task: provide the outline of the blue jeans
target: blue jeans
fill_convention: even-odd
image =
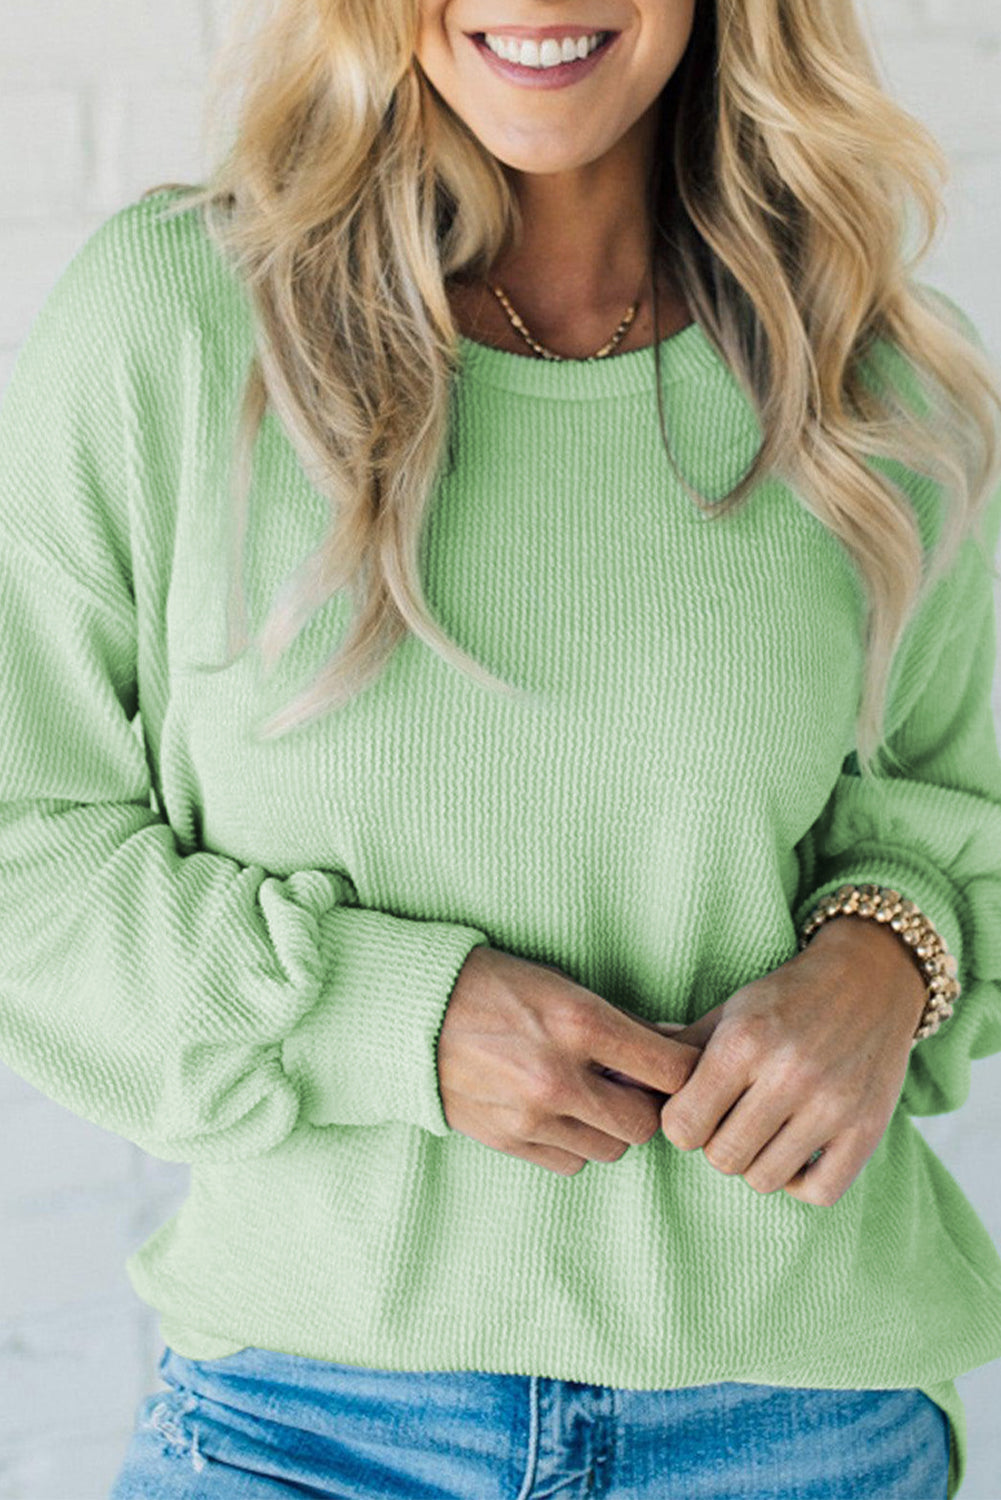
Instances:
[[[166,1347],[158,1368],[168,1387],[142,1401],[129,1448],[108,1500],[286,1500],[307,1495],[322,1500],[690,1500],[946,1500],[949,1460],[949,1427],[943,1411],[918,1390],[805,1389],[734,1383],[648,1391],[587,1384],[554,1378],[480,1372],[395,1372],[327,1362],[250,1346],[222,1358],[196,1362]]]

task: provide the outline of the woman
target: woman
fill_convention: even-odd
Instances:
[[[973,1059],[1001,1049],[1001,766],[991,712],[994,553],[1001,523],[997,376],[964,315],[913,276],[901,229],[915,201],[934,234],[942,158],[921,127],[882,94],[850,0],[610,0],[601,6],[385,0],[378,7],[277,3],[233,68],[245,90],[233,141],[206,188],[152,190],[94,232],[49,296],[17,360],[0,422],[4,754],[0,771],[0,1032],[4,1060],[52,1098],[161,1158],[191,1164],[189,1198],[126,1262],[135,1289],[161,1316],[163,1388],[143,1402],[112,1500],[174,1496],[737,1497],[954,1496],[965,1468],[965,1429],[953,1377],[1001,1355],[1001,1261],[978,1217],[910,1119],[962,1105]]]

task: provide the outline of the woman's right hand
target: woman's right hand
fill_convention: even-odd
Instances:
[[[702,1052],[698,1047],[669,1040],[670,1023],[652,1023],[619,1009],[552,966],[538,964],[482,943],[471,949],[453,987],[436,1049],[440,1093],[448,1126],[485,1145],[569,1177],[589,1160],[618,1161],[630,1144],[646,1143],[657,1132],[665,1099],[684,1085]]]

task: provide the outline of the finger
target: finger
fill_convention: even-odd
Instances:
[[[609,1006],[601,1018],[601,1030],[591,1052],[591,1060],[600,1070],[609,1069],[628,1078],[631,1082],[665,1095],[672,1094],[686,1082],[701,1054],[697,1048],[675,1041],[673,1037],[658,1030],[659,1024],[631,1018],[621,1011]]]
[[[746,1182],[758,1192],[767,1194],[779,1190],[797,1179],[797,1185],[804,1186],[808,1176],[812,1187],[817,1183],[823,1167],[825,1182],[830,1181],[832,1161],[837,1171],[841,1160],[840,1143],[845,1137],[839,1137],[833,1142],[824,1136],[823,1131],[809,1115],[800,1114],[788,1119],[759,1154],[742,1172]],[[810,1156],[819,1147],[824,1147],[824,1153],[813,1165],[808,1165]]]
[[[692,1023],[682,1026],[677,1039],[688,1044],[703,1047],[708,1043],[721,1017],[723,1007],[721,1005],[714,1008]],[[675,1024],[673,1023],[657,1023],[661,1024]]]
[[[619,1160],[633,1142],[598,1126],[583,1118],[570,1116],[554,1116],[548,1121],[540,1122],[527,1144],[534,1147],[550,1148],[570,1152],[589,1161],[608,1163]]]
[[[680,1150],[690,1150],[704,1147],[725,1116],[748,1087],[750,1081],[745,1071],[725,1062],[710,1040],[709,1046],[698,1055],[698,1062],[684,1086],[666,1101],[661,1112],[661,1123],[665,1136]]]
[[[645,1144],[657,1133],[659,1108],[664,1096],[639,1088],[623,1089],[610,1080],[593,1079],[580,1092],[567,1114],[551,1115],[536,1126],[536,1139],[547,1144],[566,1147],[590,1158],[607,1161],[616,1159],[632,1144]]]
[[[615,1008],[621,1013],[628,1016],[644,1027],[663,1033],[668,1033],[686,1030],[686,1023],[667,1021],[652,1021],[636,1014],[621,1006]]]
[[[602,1077],[623,1085],[642,1089],[648,1087],[636,1079],[623,1072],[602,1065],[597,1070]],[[651,1025],[660,1031],[667,1033],[684,1030],[684,1023],[678,1023],[665,1021],[661,1022],[644,1023]],[[660,1089],[659,1093],[663,1095],[664,1091]]]
[[[643,1089],[647,1087],[638,1080],[620,1071],[602,1066],[598,1071],[601,1076],[613,1082],[626,1086]]]
[[[710,1165],[726,1175],[743,1174],[761,1155],[789,1118],[789,1107],[767,1093],[759,1080],[739,1098],[704,1146],[703,1153]]]
[[[824,1152],[817,1162],[811,1165],[804,1164],[785,1186],[786,1191],[803,1202],[825,1207],[833,1206],[847,1191],[861,1172],[878,1144],[878,1139],[860,1129],[852,1128],[826,1142],[817,1142],[824,1146]]]

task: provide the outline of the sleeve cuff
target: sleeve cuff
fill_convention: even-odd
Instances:
[[[793,920],[798,938],[811,911],[822,896],[834,891],[842,884],[876,884],[890,887],[915,904],[935,927],[949,951],[956,959],[959,981],[962,986],[963,941],[956,894],[948,878],[909,849],[892,850],[881,844],[860,844],[839,860],[825,861],[825,880],[815,884],[793,911]]]
[[[471,949],[489,940],[480,929],[457,923],[416,920],[366,908],[337,905],[318,919],[318,936],[326,977],[317,1003],[281,1045],[282,1067],[298,1086],[302,1119],[317,1127],[334,1124],[368,1126],[402,1121],[443,1137],[449,1133],[438,1086],[436,1046],[455,981]]]

